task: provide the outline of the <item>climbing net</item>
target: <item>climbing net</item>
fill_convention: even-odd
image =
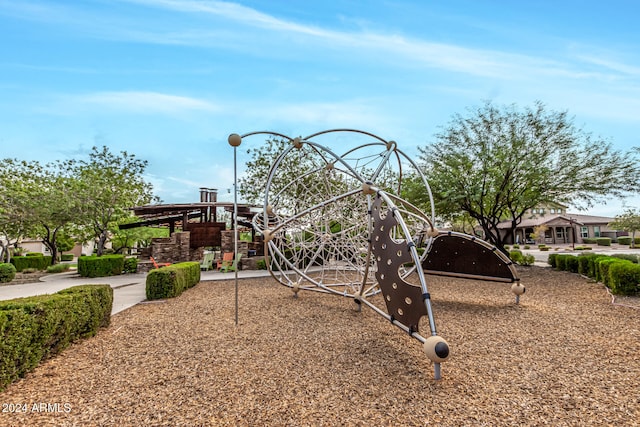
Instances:
[[[367,306],[422,343],[426,354],[434,364],[436,380],[440,378],[440,365],[449,355],[449,346],[437,333],[423,267],[428,264],[430,273],[498,281],[518,281],[512,263],[493,246],[475,237],[453,232],[438,232],[434,226],[434,202],[428,183],[417,165],[392,142],[369,133],[348,128],[320,132],[303,138],[293,138],[273,132],[255,132],[240,136],[233,133],[229,138],[230,144],[237,148],[242,138],[261,133],[290,142],[272,165],[266,181],[262,214],[254,216],[253,227],[264,236],[268,256],[267,267],[275,279],[292,290],[297,298],[300,290],[323,292],[352,298],[358,307]],[[347,151],[337,152],[316,141],[328,134],[362,138],[365,142]],[[403,192],[410,187],[428,196],[429,214],[425,213],[405,199]],[[423,338],[418,329],[420,319],[428,316],[429,338]],[[511,287],[517,298],[525,291],[519,282]],[[385,306],[378,306],[380,299],[371,298],[381,292]]]
[[[378,140],[375,136],[360,131],[339,130],[325,132],[304,138],[289,138],[291,144],[272,165],[266,185],[263,215],[256,215],[253,226],[262,233],[267,232],[270,259],[269,266],[274,276],[280,283],[293,289],[297,293],[300,289],[334,293],[350,297],[360,296],[368,297],[381,292],[376,278],[377,264],[370,250],[370,238],[372,223],[370,216],[372,197],[363,193],[363,186],[371,186],[388,192],[404,214],[412,234],[422,237],[433,221],[418,209],[395,195],[401,193],[403,181],[420,179],[431,197],[426,181],[413,161],[398,149],[394,143]],[[326,147],[314,142],[312,138],[331,132],[355,132],[375,140],[343,153],[338,154]],[[300,172],[292,177],[290,165],[295,165]],[[402,239],[402,229],[392,233]],[[411,274],[408,267],[404,274]]]

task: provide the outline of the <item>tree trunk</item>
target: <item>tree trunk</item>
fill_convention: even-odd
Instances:
[[[98,256],[102,256],[104,251],[104,249],[107,239],[107,231],[103,230],[100,235],[97,244],[97,254]]]
[[[43,239],[43,242],[51,254],[52,258],[52,265],[54,265],[58,263],[58,252],[55,243],[53,243],[48,239]]]
[[[52,233],[50,229],[45,226],[44,228],[47,230],[46,236],[42,240],[45,245],[51,254],[52,258],[52,265],[57,264],[58,260],[58,253],[57,248],[55,242],[58,230],[59,229],[55,229]]]

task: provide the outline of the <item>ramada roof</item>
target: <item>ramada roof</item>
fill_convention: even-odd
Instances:
[[[527,227],[535,227],[541,225],[555,226],[556,225],[570,225],[572,222],[577,225],[606,224],[613,221],[614,219],[610,217],[606,217],[570,213],[566,214],[544,215],[538,215],[528,218],[524,218],[518,226],[518,228]],[[498,224],[497,228],[502,229],[511,228],[511,221],[503,221]]]

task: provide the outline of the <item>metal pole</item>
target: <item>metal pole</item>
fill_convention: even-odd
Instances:
[[[237,203],[237,148],[241,143],[241,137],[237,134],[231,134],[228,138],[228,142],[234,149],[234,222],[234,259],[236,263],[235,274],[235,325],[238,326],[238,308],[239,304],[238,302],[239,298],[238,285],[238,266],[237,262],[238,256],[238,241],[239,237],[238,228],[238,222],[237,218],[238,214]]]
[[[234,247],[234,259],[237,260],[238,258],[238,240],[239,236],[238,229],[238,222],[237,217],[238,213],[237,204],[237,164],[236,159],[237,147],[234,147]],[[238,324],[238,270],[238,266],[236,262],[235,275],[235,321],[236,327]]]

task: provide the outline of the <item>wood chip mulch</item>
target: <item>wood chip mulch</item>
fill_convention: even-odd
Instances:
[[[358,313],[352,300],[313,292],[301,292],[299,298],[270,278],[239,281],[239,326],[235,325],[235,281],[204,282],[167,302],[142,304],[113,316],[111,326],[92,338],[73,345],[0,393],[0,425],[7,426],[375,426],[546,426],[632,426],[640,424],[640,310],[613,304],[604,287],[574,274],[534,266],[520,270],[527,291],[517,306],[507,284],[428,277],[439,334],[449,342],[452,356],[442,366],[442,381],[433,380],[433,366],[423,353],[421,344],[367,308]],[[420,329],[426,334],[428,327],[425,322]]]

